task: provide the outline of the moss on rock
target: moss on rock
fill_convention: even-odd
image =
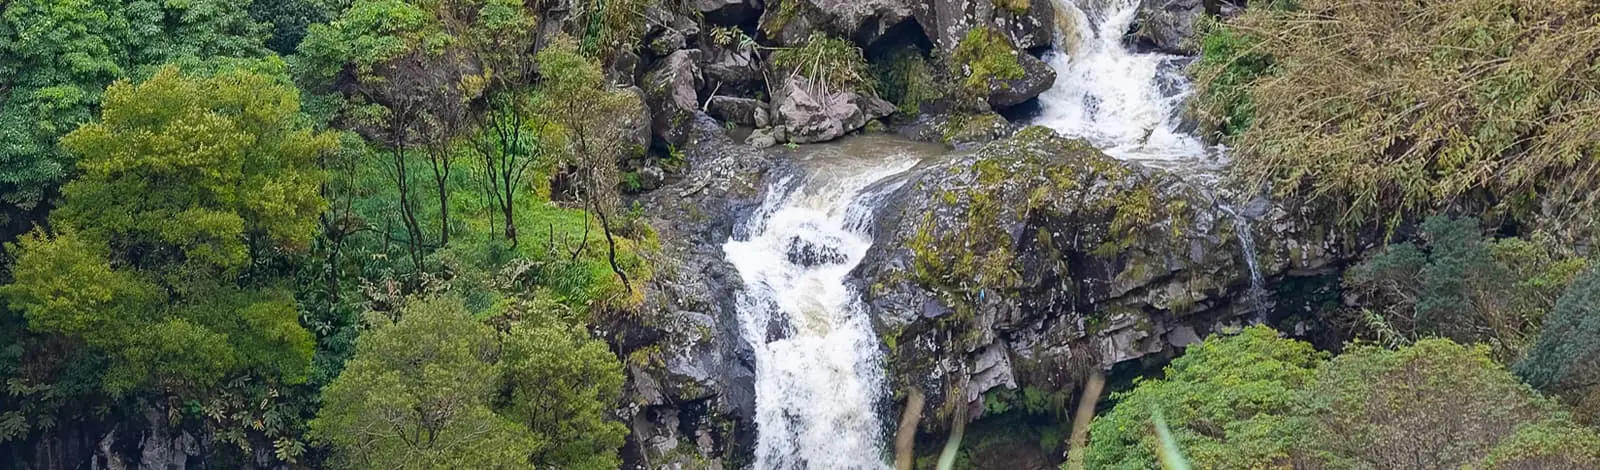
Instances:
[[[960,66],[964,75],[963,86],[974,94],[987,94],[991,86],[991,81],[1001,81],[1004,87],[1003,81],[1022,79],[1025,72],[1017,57],[1018,51],[1002,33],[989,26],[980,26],[970,30],[953,52],[952,59],[956,65]]]

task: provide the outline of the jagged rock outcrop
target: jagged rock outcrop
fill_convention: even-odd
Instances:
[[[699,90],[704,83],[700,67],[704,57],[700,50],[691,49],[676,51],[666,58],[644,77],[644,88],[647,104],[652,113],[651,128],[657,138],[673,146],[682,146],[690,136],[694,120],[699,108]]]
[[[865,126],[869,121],[890,115],[895,111],[894,105],[876,97],[845,89],[831,89],[812,83],[803,77],[796,75],[785,80],[773,103],[775,108],[774,125],[781,127],[790,142],[799,143],[823,142],[835,139]]]
[[[724,96],[714,96],[707,103],[707,113],[713,117],[725,122],[731,122],[741,126],[757,128],[764,128],[769,126],[771,122],[767,104],[758,100],[747,98],[739,98]]]
[[[1221,16],[1233,16],[1243,9],[1229,0],[1144,0],[1140,5],[1133,30],[1129,32],[1136,45],[1172,54],[1191,55],[1199,53],[1199,41],[1195,27],[1204,15]]]
[[[763,65],[754,46],[740,45],[723,46],[716,44],[708,44],[705,49],[706,59],[704,67],[704,77],[716,88],[725,93],[764,91],[764,80]]]
[[[682,149],[687,166],[677,180],[639,199],[662,245],[653,262],[658,273],[646,288],[645,319],[628,322],[631,330],[618,333],[615,343],[630,356],[642,359],[628,362],[626,391],[633,406],[626,410],[632,430],[629,447],[623,449],[631,468],[720,468],[738,457],[729,452],[750,452],[753,435],[753,353],[740,334],[733,298],[741,280],[725,258],[720,246],[732,235],[736,222],[760,202],[761,179],[771,161],[766,154],[729,138],[718,123],[702,113],[692,120]]]
[[[971,30],[980,27],[995,27],[1019,48],[1028,49],[1046,47],[1052,44],[1055,25],[1054,21],[1055,11],[1053,0],[1030,0],[1025,9],[1017,9],[997,4],[1013,2],[1000,2],[993,0],[924,0],[913,2],[914,17],[935,48],[947,54],[952,53]]]
[[[769,3],[761,18],[760,29],[770,41],[781,46],[800,46],[815,32],[824,32],[838,37],[851,39],[864,47],[869,47],[896,27],[912,18],[912,4],[919,2],[912,0],[777,0]]]
[[[890,366],[897,388],[918,387],[928,398],[923,429],[947,428],[956,406],[970,406],[969,417],[981,416],[984,393],[999,388],[1031,388],[1046,394],[1069,394],[1084,372],[1147,358],[1166,358],[1218,328],[1252,320],[1258,310],[1250,295],[1251,277],[1234,223],[1204,191],[1167,172],[1113,160],[1081,141],[1061,138],[1048,129],[1032,126],[1007,139],[986,144],[967,155],[925,170],[880,209],[876,248],[857,271],[890,354]],[[1264,247],[1282,243],[1266,239]]]
[[[1042,60],[1026,53],[1017,53],[1018,63],[1024,71],[1024,75],[1020,78],[1012,80],[993,80],[990,86],[990,92],[987,99],[988,103],[995,109],[1007,108],[1021,104],[1040,95],[1051,88],[1055,83],[1057,76],[1055,70]]]

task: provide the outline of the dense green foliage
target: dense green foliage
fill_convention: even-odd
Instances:
[[[2,289],[11,307],[27,317],[32,330],[79,339],[108,355],[105,389],[115,395],[144,387],[182,394],[204,391],[228,374],[247,369],[283,383],[304,381],[312,339],[297,323],[298,312],[288,294],[274,287],[271,274],[250,271],[251,263],[275,252],[304,249],[315,231],[315,218],[325,205],[316,190],[321,178],[314,161],[334,143],[326,136],[315,135],[300,125],[296,91],[259,74],[239,70],[201,79],[184,78],[176,68],[166,68],[141,84],[117,83],[107,90],[102,120],[79,128],[63,139],[63,146],[76,154],[83,175],[64,188],[65,202],[53,215],[58,235],[35,234],[19,243],[14,283]]]
[[[1165,415],[1176,441],[1194,468],[1528,468],[1541,462],[1551,468],[1588,468],[1600,462],[1600,435],[1573,423],[1553,401],[1541,396],[1489,358],[1487,348],[1462,346],[1444,339],[1427,339],[1397,350],[1359,343],[1331,360],[1302,342],[1278,338],[1276,331],[1258,325],[1233,336],[1214,336],[1173,362],[1162,379],[1139,381],[1133,390],[1115,395],[1116,408],[1094,421],[1086,460],[1087,468],[1156,468],[1157,440],[1151,418],[1156,409]]]
[[[951,60],[960,67],[964,74],[963,85],[969,91],[980,94],[987,93],[993,80],[1014,80],[1023,78],[1025,71],[1021,66],[1017,57],[1018,52],[1011,44],[1003,33],[988,27],[976,27],[968,32],[954,51]]]
[[[875,86],[867,64],[860,48],[850,41],[815,32],[802,46],[773,51],[770,60],[779,73],[799,75],[820,86],[833,89],[871,91]]]
[[[0,266],[0,377],[8,391],[0,401],[0,466],[48,465],[35,450],[65,444],[58,432],[120,433],[105,456],[168,443],[119,436],[177,432],[201,439],[205,466],[404,468],[615,468],[627,429],[613,414],[621,399],[622,371],[617,355],[589,329],[636,307],[643,295],[628,282],[648,282],[653,233],[620,200],[619,166],[625,158],[646,158],[626,127],[643,104],[610,88],[592,54],[627,49],[643,33],[639,2],[593,2],[574,14],[605,21],[590,35],[613,45],[581,51],[559,36],[535,48],[537,10],[523,2],[491,0],[433,2],[280,0],[171,2],[76,0],[63,2],[11,2],[0,7],[0,196],[5,227],[38,227],[6,247]],[[407,423],[421,407],[440,412]]]
[[[1545,230],[1564,235],[1583,235],[1593,224],[1597,162],[1600,68],[1591,59],[1600,48],[1600,5],[1584,0],[1434,0],[1400,3],[1335,0],[1302,0],[1287,8],[1258,7],[1216,29],[1204,40],[1205,58],[1198,65],[1201,116],[1232,137],[1238,173],[1251,182],[1269,184],[1277,196],[1312,202],[1338,216],[1346,226],[1368,226],[1375,221],[1393,223],[1449,206],[1460,205],[1539,224]]]
[[[265,52],[266,29],[247,15],[245,3],[226,0],[197,0],[181,2],[164,2],[145,0],[25,0],[9,2],[0,9],[0,110],[0,189],[0,217],[16,217],[48,201],[57,185],[72,172],[72,155],[56,147],[56,139],[93,118],[106,86],[115,80],[134,76],[144,68],[187,57],[253,57]]]
[[[1427,336],[1443,336],[1462,342],[1481,342],[1491,345],[1497,357],[1506,360],[1516,357],[1537,334],[1544,317],[1568,283],[1586,264],[1585,259],[1559,256],[1530,241],[1515,238],[1493,239],[1484,236],[1474,219],[1452,219],[1437,215],[1421,224],[1419,242],[1392,244],[1345,273],[1346,291],[1358,296],[1362,304],[1374,309],[1356,315],[1355,322],[1374,339],[1392,344],[1408,343]]]
[[[528,430],[495,414],[490,405],[494,392],[496,340],[494,329],[475,320],[458,300],[438,299],[412,302],[399,312],[399,320],[389,324],[385,318],[375,318],[373,327],[358,340],[357,351],[344,370],[323,392],[324,406],[312,426],[315,437],[329,441],[335,451],[336,463],[343,468],[439,468],[462,466],[473,468],[506,469],[519,467],[538,443]]]
[[[1263,327],[1251,327],[1233,337],[1215,337],[1196,346],[1168,366],[1161,380],[1138,381],[1135,389],[1112,397],[1118,405],[1109,413],[1096,419],[1091,430],[1092,442],[1085,459],[1086,468],[1154,468],[1156,436],[1150,431],[1151,410],[1160,408],[1174,426],[1174,435],[1185,454],[1198,468],[1261,468],[1287,459],[1311,425],[1306,408],[1297,395],[1312,381],[1317,364],[1326,357],[1308,344],[1280,339],[1276,331]]]
[[[1536,340],[1528,349],[1526,354],[1516,365],[1516,370],[1530,385],[1557,394],[1571,403],[1581,418],[1592,424],[1600,421],[1600,271],[1591,270],[1577,278],[1560,298],[1545,320]]]

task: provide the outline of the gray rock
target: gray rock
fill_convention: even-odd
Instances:
[[[1137,25],[1132,33],[1133,39],[1141,45],[1161,51],[1174,54],[1191,55],[1198,52],[1198,45],[1194,37],[1194,27],[1199,17],[1205,13],[1201,0],[1146,0],[1141,3],[1137,16]]]
[[[753,0],[688,0],[687,4],[703,15],[709,23],[719,25],[738,25],[743,24],[756,17],[759,9],[753,4]]]
[[[1027,50],[1049,47],[1054,45],[1056,26],[1055,0],[1032,0],[1027,9],[1021,12],[1013,11],[1007,8],[997,8],[995,12],[994,23],[1017,47]]]
[[[1017,53],[1018,61],[1025,72],[1022,78],[1014,80],[992,80],[988,100],[989,104],[996,109],[1005,108],[1018,105],[1036,97],[1048,90],[1054,85],[1057,77],[1056,72],[1045,62],[1025,52]]]
[[[912,18],[912,0],[778,0],[768,6],[761,18],[761,29],[771,41],[783,46],[800,46],[815,32],[823,32],[834,36],[853,39],[865,47],[871,46],[893,29]]]
[[[640,57],[632,51],[621,51],[614,55],[606,70],[606,79],[617,86],[625,87],[632,86],[637,82],[640,63]]]
[[[893,105],[875,97],[862,95],[854,91],[844,90],[832,90],[813,84],[802,77],[794,76],[786,80],[775,101],[776,108],[775,125],[782,127],[791,143],[812,143],[832,140],[865,126],[868,121],[890,115],[896,110]]]
[[[710,45],[705,49],[707,56],[704,73],[705,77],[709,80],[731,90],[747,89],[757,87],[764,81],[763,70],[758,54],[752,47],[729,47]]]
[[[713,117],[725,122],[732,122],[743,127],[764,128],[770,126],[771,121],[766,103],[754,99],[723,96],[714,96],[709,101],[707,107],[707,113]]]
[[[1133,39],[1139,46],[1171,54],[1194,55],[1199,53],[1199,41],[1195,27],[1203,15],[1210,15],[1226,17],[1238,14],[1243,9],[1231,0],[1143,0],[1138,11],[1134,28],[1130,33]]]
[[[719,123],[702,113],[691,118],[681,151],[685,165],[680,178],[637,199],[660,239],[658,274],[642,287],[645,299],[637,314],[615,328],[618,338],[640,338],[619,346],[624,352],[651,348],[660,352],[661,363],[628,364],[628,402],[637,404],[625,410],[636,440],[645,445],[625,447],[624,452],[644,452],[633,461],[650,461],[654,468],[704,468],[694,462],[716,462],[731,453],[752,450],[754,403],[754,357],[750,345],[743,339],[736,314],[734,294],[741,282],[737,271],[725,260],[721,245],[728,240],[741,218],[761,202],[762,179],[773,157],[730,139]]]
[[[647,74],[644,81],[646,102],[652,113],[651,126],[656,137],[673,146],[682,146],[688,138],[698,110],[699,101],[698,92],[703,83],[699,65],[702,59],[702,52],[693,49],[674,52],[659,64],[657,68]]]
[[[649,99],[644,90],[636,86],[623,89],[633,96],[628,105],[633,107],[627,120],[623,125],[628,131],[627,136],[627,144],[639,149],[646,149],[650,146],[653,135],[652,131],[653,119]]]
[[[787,137],[782,128],[767,128],[754,130],[747,138],[745,142],[749,145],[758,149],[764,149],[776,146],[780,143],[786,141]]]
[[[875,247],[855,273],[882,334],[891,337],[891,376],[896,387],[919,387],[929,399],[927,410],[950,410],[950,399],[975,400],[991,388],[1021,386],[1068,394],[1085,373],[1124,362],[1169,357],[1204,335],[1253,320],[1256,307],[1249,294],[1250,274],[1233,224],[1204,191],[1167,172],[1111,159],[1080,140],[1067,140],[1044,128],[1032,126],[1011,137],[977,147],[970,154],[919,171],[877,211]],[[1288,243],[1261,229],[1255,237],[1264,251],[1303,247],[1311,241]],[[1267,259],[1262,263],[1268,277],[1292,274],[1289,264]],[[923,422],[945,427],[950,416],[925,415]],[[944,396],[951,388],[965,391],[963,397]]]

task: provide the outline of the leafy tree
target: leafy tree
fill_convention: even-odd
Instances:
[[[253,0],[250,4],[249,11],[251,18],[271,27],[271,38],[266,41],[266,47],[282,55],[293,54],[307,33],[307,28],[313,25],[326,23],[341,11],[325,9],[330,6],[315,0]]]
[[[170,66],[143,83],[118,82],[107,90],[101,121],[86,125],[66,136],[62,146],[76,154],[83,175],[63,188],[65,201],[52,218],[58,230],[54,236],[36,232],[12,247],[18,253],[13,283],[0,289],[10,306],[27,317],[30,330],[81,340],[109,359],[103,387],[115,395],[143,389],[189,397],[213,388],[226,375],[250,372],[278,383],[303,382],[312,347],[310,336],[299,324],[296,304],[285,291],[274,286],[271,274],[251,269],[272,254],[305,248],[324,204],[316,191],[321,179],[314,160],[332,144],[328,136],[314,134],[300,124],[297,93],[270,77],[239,69],[201,78],[186,77]]]
[[[1520,468],[1507,461],[1513,455],[1525,457],[1535,450],[1541,459],[1569,459],[1593,464],[1596,448],[1586,446],[1597,439],[1593,431],[1571,424],[1553,401],[1540,396],[1491,359],[1485,346],[1467,347],[1442,339],[1427,339],[1406,348],[1391,350],[1369,345],[1355,345],[1319,369],[1310,396],[1317,411],[1315,427],[1307,447],[1314,459],[1334,468],[1459,468],[1485,459],[1502,462],[1498,468]]]
[[[1365,307],[1377,310],[1363,319],[1368,333],[1397,346],[1428,336],[1444,336],[1460,342],[1487,342],[1493,347],[1496,357],[1507,360],[1516,356],[1529,342],[1561,290],[1586,263],[1582,258],[1564,258],[1522,239],[1493,240],[1483,235],[1474,219],[1452,219],[1438,215],[1422,223],[1419,243],[1393,244],[1346,273],[1344,283],[1349,292],[1356,294]]]
[[[116,79],[129,77],[141,68],[183,57],[251,57],[263,54],[264,29],[246,15],[243,2],[227,0],[196,0],[181,2],[163,2],[148,0],[20,0],[7,3],[0,15],[0,106],[7,110],[0,114],[0,203],[4,203],[9,217],[20,211],[31,211],[48,197],[73,166],[70,154],[55,147],[56,139],[92,118],[106,86]]]
[[[1568,288],[1546,319],[1537,339],[1515,368],[1517,374],[1536,388],[1557,394],[1570,401],[1583,418],[1591,422],[1600,417],[1600,271],[1591,270],[1577,278]]]
[[[349,112],[358,130],[389,148],[388,171],[399,199],[398,210],[414,266],[420,270],[426,243],[417,204],[415,153],[427,158],[438,203],[438,247],[448,243],[450,236],[450,182],[459,140],[471,126],[470,105],[489,93],[520,82],[528,69],[525,58],[535,20],[519,0],[468,0],[414,3],[397,0],[359,0],[328,25],[312,25],[300,47],[306,79],[343,93],[359,106]]]
[[[1256,325],[1233,336],[1216,335],[1193,347],[1167,367],[1161,380],[1138,380],[1133,390],[1113,395],[1117,407],[1094,421],[1090,431],[1092,439],[1085,458],[1086,468],[1110,468],[1133,469],[1157,468],[1157,437],[1151,430],[1151,412],[1158,407],[1164,413],[1181,448],[1198,468],[1273,468],[1288,462],[1302,439],[1310,429],[1309,410],[1304,406],[1303,391],[1314,377],[1316,367],[1324,357],[1307,343],[1283,339],[1271,328]]]
[[[631,150],[624,136],[633,130],[624,127],[631,98],[636,106],[638,100],[633,94],[607,88],[598,64],[592,59],[584,57],[568,44],[557,44],[541,50],[537,57],[541,76],[541,99],[538,112],[546,116],[563,130],[568,146],[560,161],[573,175],[572,196],[582,200],[586,211],[598,218],[608,248],[607,257],[613,272],[631,293],[632,287],[628,275],[617,259],[618,245],[614,216],[621,206],[619,165],[622,158]]]
[[[564,321],[549,321],[536,324],[525,322],[513,328],[504,345],[502,382],[507,390],[504,413],[532,430],[543,444],[534,452],[532,460],[536,467],[601,470],[615,468],[621,464],[616,452],[621,447],[628,432],[625,426],[611,418],[611,410],[619,402],[623,381],[621,364],[603,341],[596,340],[580,326]]]
[[[440,298],[413,301],[402,309],[396,322],[379,315],[369,315],[374,327],[359,338],[356,353],[339,377],[323,390],[323,407],[312,424],[314,437],[332,446],[335,464],[345,468],[397,469],[402,468],[526,468],[528,456],[541,442],[522,425],[495,414],[490,405],[497,374],[495,331],[474,320],[458,299]]]

